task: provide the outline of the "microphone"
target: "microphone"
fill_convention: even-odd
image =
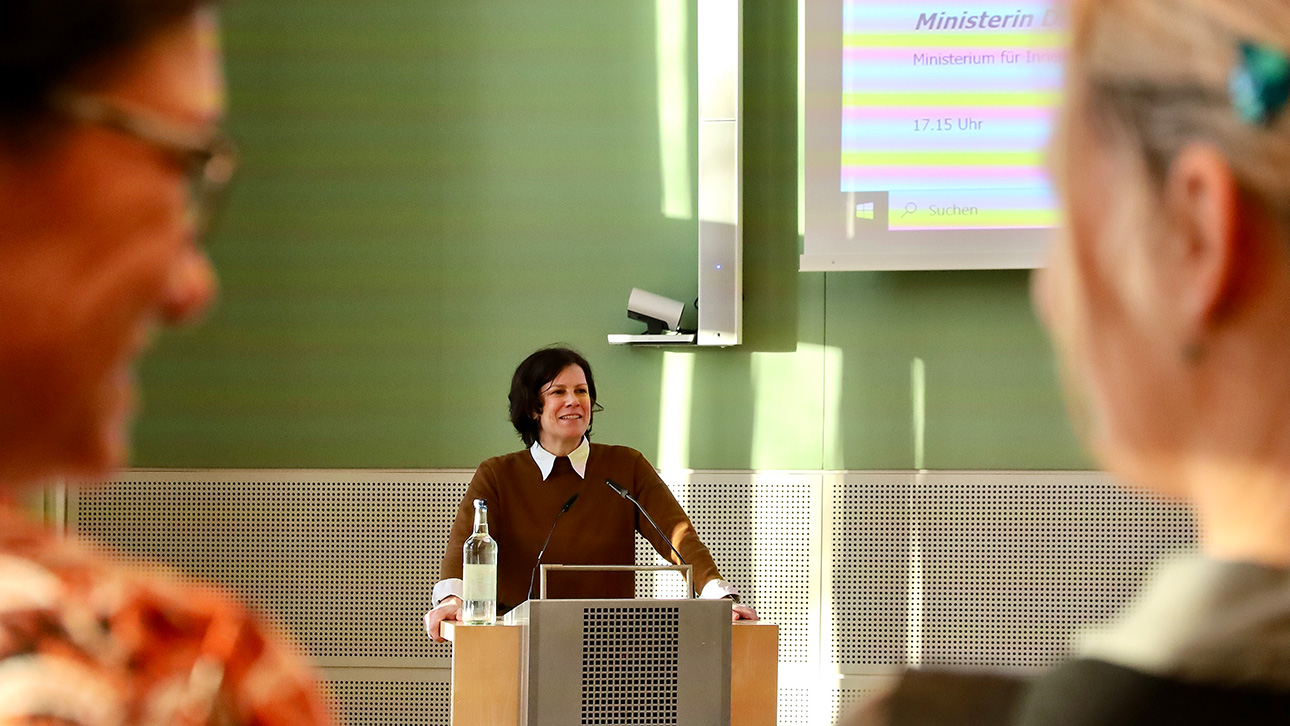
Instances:
[[[626,488],[610,479],[606,478],[604,481],[613,491],[623,498],[631,502],[636,508],[649,522],[677,556],[682,565],[688,565],[688,563],[672,543],[670,539],[654,521],[638,501],[627,492]]]
[[[579,497],[579,493],[575,493],[565,502],[557,515],[537,557],[530,579],[530,586],[528,590],[528,598],[532,600],[534,582],[536,574],[540,566],[543,556],[557,525],[559,520],[574,504]]]

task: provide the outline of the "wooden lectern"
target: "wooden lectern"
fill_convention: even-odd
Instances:
[[[464,625],[456,622],[443,622],[442,632],[453,644],[451,706],[451,723],[455,726],[473,726],[480,725],[517,726],[523,722],[526,704],[521,703],[524,654],[523,626],[502,624],[491,626]],[[778,626],[760,621],[741,621],[733,624],[730,636],[730,723],[742,726],[772,726],[776,723],[778,656]],[[656,605],[669,602],[665,600],[647,600]],[[568,677],[575,680],[580,675],[570,672]],[[643,601],[616,601],[620,603]]]

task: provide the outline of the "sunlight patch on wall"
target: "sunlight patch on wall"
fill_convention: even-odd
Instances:
[[[924,622],[924,572],[922,518],[911,514],[909,534],[909,575],[907,583],[906,648],[906,663],[915,667],[922,665]],[[916,512],[919,503],[925,501],[925,476],[926,378],[925,363],[923,359],[916,357],[911,361],[911,393],[912,427],[915,471],[911,493],[910,512]]]
[[[688,22],[686,0],[656,0],[656,48],[658,103],[658,123],[660,138],[660,164],[662,188],[662,212],[666,218],[690,219],[694,217],[690,167],[690,137],[691,115],[689,106],[688,39]]]
[[[838,348],[800,342],[796,351],[791,353],[753,353],[752,358],[752,381],[754,392],[754,420],[750,463],[754,470],[814,469],[838,468],[841,464],[838,422],[838,410],[841,394],[842,351]]]
[[[665,471],[689,468],[690,425],[693,393],[694,367],[695,354],[684,352],[664,352],[660,396],[658,449],[659,459],[655,466]]]
[[[914,469],[919,470],[925,469],[926,383],[925,363],[923,359],[915,357],[911,364],[911,394],[912,426],[914,457]]]

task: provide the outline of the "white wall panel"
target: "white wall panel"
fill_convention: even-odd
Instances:
[[[817,639],[819,590],[818,569],[819,547],[818,520],[821,479],[819,473],[762,473],[664,472],[665,480],[694,523],[702,541],[710,548],[724,579],[738,586],[743,600],[758,610],[760,616],[780,624],[780,659],[782,663],[812,663]],[[643,596],[681,597],[684,588],[675,576],[648,574],[638,577],[638,593]],[[637,538],[637,564],[655,564],[663,561],[641,537]]]
[[[405,669],[346,669],[324,670],[324,697],[338,717],[341,726],[450,726],[450,693],[449,670],[437,669],[418,673]]]
[[[881,673],[875,666],[928,665],[1034,668],[1055,663],[1068,653],[1070,638],[1079,630],[1110,619],[1141,586],[1157,561],[1189,551],[1195,541],[1195,525],[1187,509],[1161,499],[1127,491],[1095,473],[989,472],[856,473],[837,474],[826,481],[825,566],[830,613],[826,626],[829,662],[845,673]]]
[[[723,570],[761,614],[781,625],[779,723],[822,724],[878,691],[905,665],[1034,669],[1063,658],[1073,632],[1111,617],[1138,589],[1157,561],[1194,547],[1196,526],[1185,507],[1120,489],[1100,474],[1076,472],[722,472],[678,471],[663,474]],[[420,626],[452,519],[470,471],[288,471],[130,471],[109,487],[70,492],[67,510],[69,528],[128,555],[145,557],[226,586],[280,624],[321,667],[333,702],[351,726],[447,723],[447,647],[429,644]],[[679,596],[680,581],[650,574],[637,579],[641,596]],[[638,537],[637,562],[653,563],[658,556]]]

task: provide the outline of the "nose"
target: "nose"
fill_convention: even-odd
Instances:
[[[209,307],[217,289],[217,280],[212,264],[204,251],[188,245],[171,266],[162,304],[162,317],[165,322],[172,325],[181,325],[195,321]]]

